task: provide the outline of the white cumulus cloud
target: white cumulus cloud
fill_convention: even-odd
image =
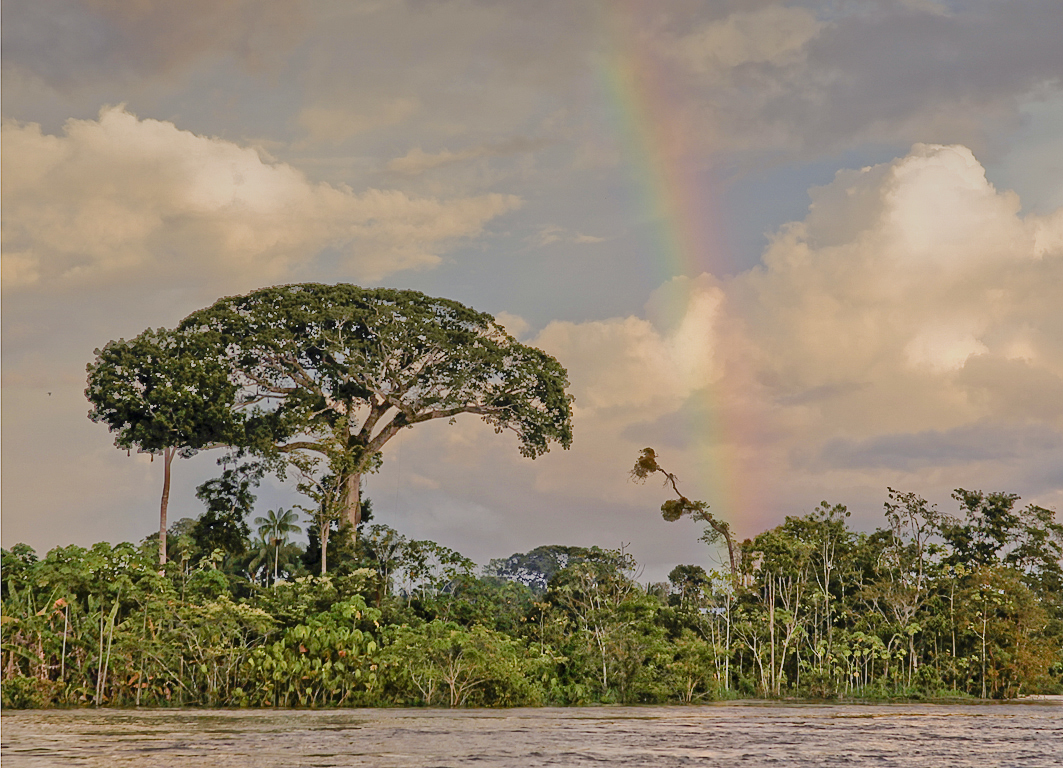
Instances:
[[[987,436],[995,430],[1063,432],[1063,216],[1023,214],[1016,194],[993,187],[975,156],[966,147],[918,144],[906,156],[878,166],[838,173],[831,185],[813,191],[809,216],[782,229],[764,256],[764,266],[737,277],[726,286],[734,333],[722,343],[731,389],[750,393],[755,422],[772,425],[748,474],[783,488],[819,483],[841,487],[915,486],[930,492],[937,485],[987,484],[1015,463],[1036,467],[1041,460],[1034,441],[1016,441],[1031,452],[994,459],[990,446],[963,446],[967,435]],[[937,442],[929,458],[900,462],[894,454],[904,446],[921,447],[930,434]],[[845,458],[850,449],[861,452],[859,463]],[[970,454],[985,458],[977,465],[962,458]]]
[[[673,327],[663,330],[649,320],[634,316],[579,323],[553,322],[543,329],[533,343],[564,361],[572,361],[570,371],[577,408],[584,413],[619,408],[629,411],[635,419],[646,419],[677,408],[693,391],[707,386],[716,374],[714,362],[715,324],[723,303],[723,291],[706,276],[698,281],[681,280],[679,320]]]
[[[357,194],[347,186],[313,183],[291,165],[271,161],[254,148],[181,130],[171,122],[137,118],[121,107],[105,108],[97,120],[69,120],[60,136],[47,135],[35,124],[4,122],[3,209],[4,283],[6,290],[36,284],[91,284],[106,281],[131,282],[147,278],[259,284],[292,278],[326,249],[339,253],[338,277],[373,280],[394,271],[432,265],[453,240],[479,234],[488,221],[520,205],[516,196],[496,194],[448,199],[414,198],[400,191],[371,189]]]

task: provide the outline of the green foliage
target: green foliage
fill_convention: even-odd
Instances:
[[[178,448],[185,456],[207,446],[235,441],[241,430],[241,413],[233,409],[237,387],[230,379],[228,369],[206,337],[196,334],[160,329],[147,329],[133,340],[118,339],[95,351],[96,360],[88,366],[88,385],[85,393],[92,407],[89,416],[92,421],[106,424],[115,435],[115,446],[128,450],[135,449],[155,453],[167,448]]]
[[[485,575],[498,579],[520,583],[537,593],[545,592],[551,579],[566,567],[587,557],[590,552],[587,548],[557,545],[539,546],[527,553],[516,553],[505,559],[494,559],[484,568]]]
[[[372,633],[359,628],[359,624],[375,621],[379,614],[367,608],[359,595],[332,604],[329,610],[309,617],[305,621],[287,629],[281,639],[271,644],[254,649],[249,658],[246,687],[242,688],[238,697],[241,704],[255,706],[287,706],[350,705],[370,702],[378,686],[379,646]]]
[[[1063,628],[1059,619],[1059,596],[1047,588],[1059,567],[1056,518],[1038,506],[1018,510],[1008,494],[958,494],[970,519],[948,518],[915,494],[890,491],[885,507],[887,526],[867,534],[849,530],[845,507],[825,503],[741,544],[739,577],[685,564],[671,569],[669,585],[641,585],[638,566],[624,550],[547,546],[492,563],[481,577],[461,554],[433,542],[412,540],[384,525],[368,525],[348,564],[325,577],[302,575],[293,564],[287,578],[260,587],[279,550],[262,538],[263,563],[253,568],[254,558],[177,558],[160,573],[150,543],[59,547],[40,559],[24,544],[2,551],[2,706],[505,706],[706,701],[740,695],[892,699],[969,696],[1002,698],[1063,691]],[[292,515],[278,511],[255,522],[272,538],[281,539]],[[963,563],[959,554],[982,551],[989,563]],[[171,532],[176,540],[189,525],[178,520]]]
[[[357,545],[350,533],[349,521],[335,518],[325,519],[314,515],[307,527],[308,544],[302,555],[301,561],[305,570],[322,575],[326,572],[333,575],[345,575],[360,567]],[[327,567],[322,570],[322,533],[324,533],[324,545]]]
[[[222,351],[232,384],[240,388],[234,406],[247,417],[240,447],[267,457],[287,459],[326,518],[316,522],[323,533],[329,519],[343,512],[352,526],[358,526],[360,477],[380,465],[382,446],[401,430],[428,421],[472,412],[497,429],[515,432],[523,455],[535,458],[555,442],[567,449],[571,442],[571,398],[565,391],[568,381],[564,368],[548,354],[517,342],[489,316],[452,301],[428,297],[418,292],[362,288],[352,285],[301,284],[275,287],[221,300],[183,320],[181,330]]]
[[[670,645],[671,659],[664,664],[671,683],[670,688],[678,693],[681,701],[688,703],[698,700],[709,700],[721,698],[723,694],[722,682],[720,678],[720,662],[725,651],[719,646],[706,640],[689,628],[684,628],[681,635]]]
[[[245,465],[225,470],[222,476],[205,482],[197,488],[196,496],[207,505],[207,510],[193,525],[189,534],[198,550],[210,557],[217,549],[229,557],[241,555],[248,549],[250,530],[245,519],[253,509],[255,497],[251,490],[261,479],[261,469],[256,466]]]
[[[281,554],[284,553],[284,562],[285,572],[290,571],[298,558],[299,549],[288,544],[288,534],[301,532],[301,528],[296,524],[297,516],[295,511],[279,508],[275,510],[268,510],[266,517],[257,517],[254,522],[258,527],[259,540],[255,559],[249,563],[249,572],[254,573],[268,565],[268,556],[272,552],[272,577],[274,585],[279,580],[281,571]]]
[[[417,627],[395,626],[388,634],[388,643],[382,655],[388,691],[402,703],[453,706],[524,706],[542,703],[542,689],[534,680],[540,665],[536,656],[517,640],[478,624],[467,627],[438,620]]]
[[[711,580],[703,567],[696,565],[678,565],[667,575],[673,589],[678,595],[683,605],[700,603],[705,589],[711,584]]]

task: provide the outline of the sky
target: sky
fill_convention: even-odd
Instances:
[[[641,448],[652,446],[688,497],[702,500],[743,539],[828,502],[847,505],[854,528],[881,527],[887,488],[916,492],[950,513],[954,488],[1015,492],[1026,502],[1063,510],[1063,45],[1063,5],[1057,0],[585,0],[187,0],[4,0],[2,18],[2,542],[36,547],[141,539],[157,528],[162,462],[116,449],[106,428],[88,420],[84,368],[107,341],[174,324],[218,298],[276,284],[313,281],[415,289],[491,312],[516,338],[552,353],[570,372],[575,443],[532,461],[474,416],[406,431],[386,447],[383,468],[365,481],[378,521],[456,549],[480,563],[548,543],[625,548],[658,580],[679,562],[721,566],[690,520],[667,524],[658,511],[669,492],[658,483],[633,484],[628,474]],[[215,451],[175,463],[170,520],[202,513],[193,489],[220,472]],[[271,479],[260,489],[257,511],[301,503],[293,487]]]

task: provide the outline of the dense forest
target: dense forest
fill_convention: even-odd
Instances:
[[[272,510],[248,527],[248,508],[225,515],[213,480],[200,488],[207,509],[198,520],[180,519],[167,532],[168,561],[161,566],[156,533],[141,544],[56,547],[41,560],[24,544],[3,551],[3,706],[494,706],[703,701],[741,696],[839,698],[1005,697],[1063,691],[1063,529],[1049,509],[1019,505],[1017,495],[956,490],[957,513],[942,513],[915,494],[889,491],[884,526],[868,534],[849,529],[845,507],[827,504],[735,545],[733,570],[724,550],[706,549],[706,562],[719,556],[721,571],[690,563],[675,566],[667,583],[642,583],[638,565],[626,551],[554,545],[492,561],[483,568],[440,544],[410,539],[372,520],[371,503],[363,501],[359,536],[343,535],[346,522],[330,521],[327,574],[320,575],[321,535],[311,520],[306,547],[291,540],[300,527],[292,511]],[[717,531],[707,525],[705,541],[719,543]]]

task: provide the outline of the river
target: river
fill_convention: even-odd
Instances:
[[[256,768],[316,766],[373,766],[377,768],[415,768],[443,766],[618,766],[656,768],[675,766],[791,766],[943,768],[1057,768],[1063,764],[1063,701],[1044,701],[997,704],[839,705],[759,703],[748,701],[685,707],[608,707],[560,709],[466,710],[384,709],[360,710],[92,710],[4,711],[0,751],[4,768],[28,766],[154,767],[245,766]]]

